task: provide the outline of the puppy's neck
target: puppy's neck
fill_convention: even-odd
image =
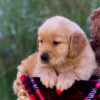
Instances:
[[[66,57],[66,59],[63,59],[65,60],[60,63],[58,63],[58,66],[62,66],[69,65],[76,65],[74,64],[79,62],[79,58],[78,57],[76,58],[70,58]]]
[[[75,68],[79,62],[79,60],[77,59],[69,59],[67,58],[65,62],[61,63],[60,63],[56,66],[54,66],[54,71],[55,69],[56,73],[59,73],[57,74],[64,72],[65,71],[69,71],[71,69]]]

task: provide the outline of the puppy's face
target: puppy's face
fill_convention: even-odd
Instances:
[[[72,36],[73,32],[70,28],[74,26],[71,26],[69,22],[66,21],[69,21],[64,18],[54,17],[56,18],[52,18],[48,20],[39,28],[38,33],[38,57],[40,58],[38,58],[41,62],[41,63],[53,65],[60,65],[66,62],[66,57],[71,55],[71,56],[75,55],[77,56],[80,52],[81,50],[82,52],[82,46],[84,46],[84,40],[82,36],[79,34],[73,35]],[[75,42],[75,46],[73,46],[74,43],[72,42]],[[81,46],[76,46],[79,45]]]
[[[39,33],[38,39],[39,45],[39,56],[42,63],[47,63],[53,65],[55,65],[63,62],[65,59],[68,53],[68,46],[69,46],[67,41],[65,37],[63,35],[53,32],[48,33],[46,32],[43,32]]]

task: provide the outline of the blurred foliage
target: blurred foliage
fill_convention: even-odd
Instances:
[[[16,77],[17,69],[18,64],[20,64],[20,61],[36,50],[36,46],[37,30],[40,25],[48,18],[52,16],[59,15],[61,15],[67,17],[72,20],[76,22],[83,28],[89,38],[89,28],[91,23],[90,22],[89,15],[90,15],[92,10],[100,6],[100,1],[98,0],[0,0],[0,81],[1,79],[0,86],[0,100],[16,100],[16,96],[13,94],[12,87],[13,81]]]

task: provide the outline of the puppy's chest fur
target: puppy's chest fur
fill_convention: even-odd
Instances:
[[[66,59],[66,63],[64,64],[59,65],[54,67],[54,69],[58,74],[64,72],[70,71],[71,70],[72,71],[78,67],[80,63],[80,60],[78,59]]]

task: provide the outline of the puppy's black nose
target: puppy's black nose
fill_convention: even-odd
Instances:
[[[48,62],[49,56],[47,53],[42,53],[41,56],[41,60],[47,62]]]

